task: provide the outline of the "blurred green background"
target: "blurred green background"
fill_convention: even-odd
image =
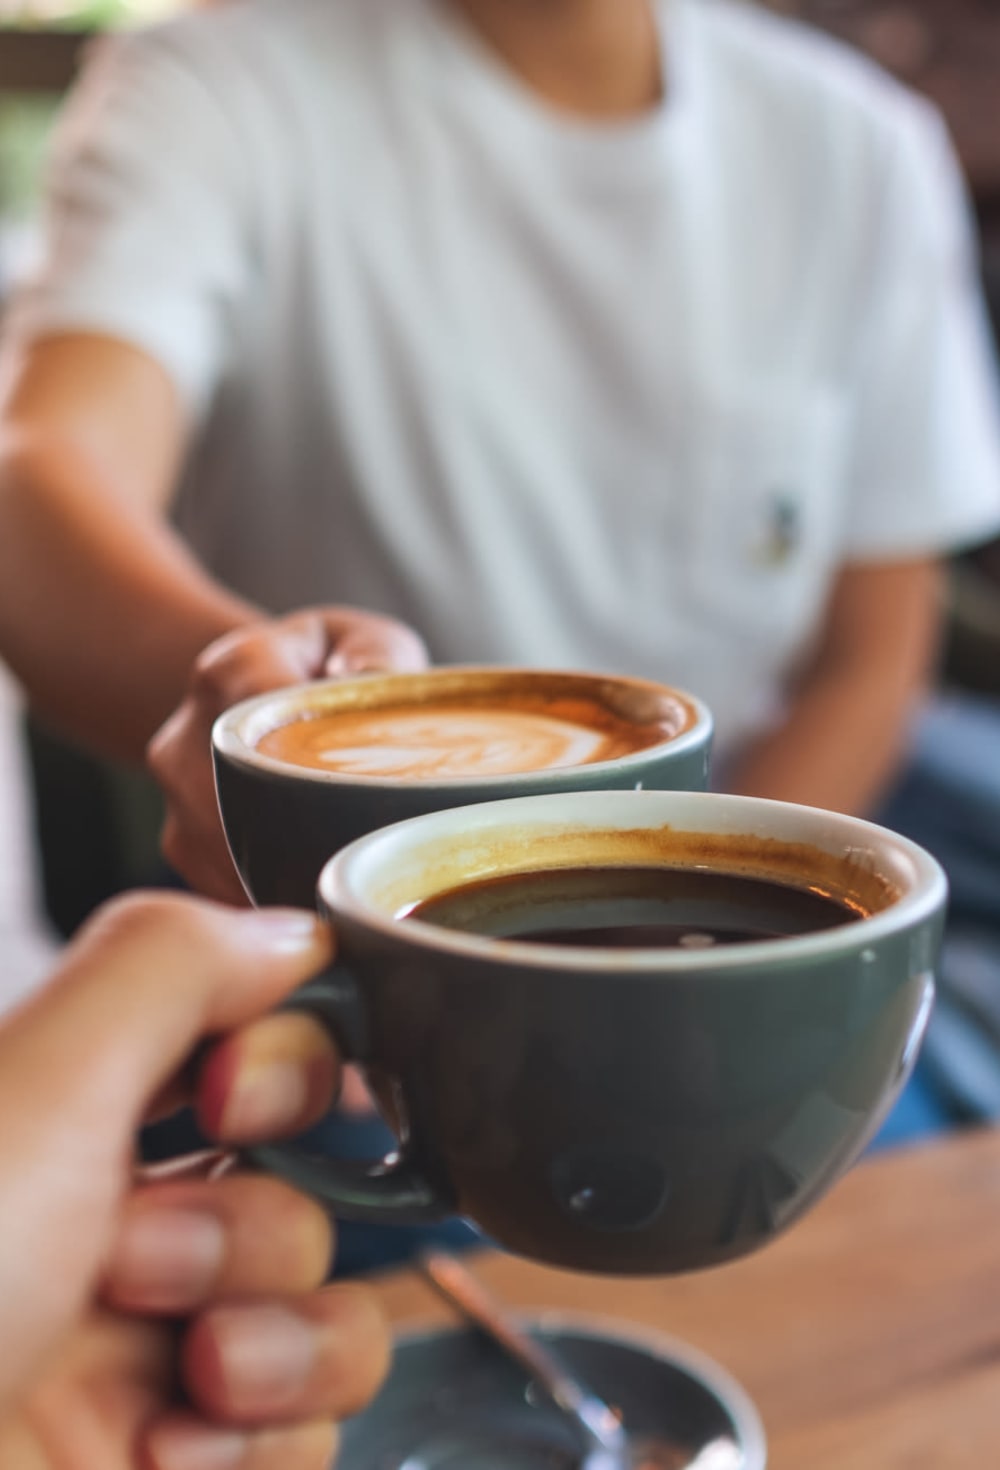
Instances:
[[[59,95],[18,89],[16,76],[5,75],[4,48],[11,49],[15,32],[63,31],[74,32],[96,31],[150,21],[178,8],[177,0],[53,0],[0,0],[0,223],[10,225],[30,218],[38,198],[38,180],[48,137],[59,103]]]

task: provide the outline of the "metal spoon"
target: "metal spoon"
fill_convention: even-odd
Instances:
[[[741,1470],[745,1459],[738,1445],[727,1436],[720,1437],[705,1445],[692,1459],[669,1442],[645,1439],[631,1443],[617,1412],[583,1385],[550,1349],[521,1329],[497,1300],[457,1258],[445,1252],[431,1250],[420,1259],[421,1270],[437,1291],[532,1375],[560,1410],[573,1420],[581,1433],[584,1448],[579,1470]]]

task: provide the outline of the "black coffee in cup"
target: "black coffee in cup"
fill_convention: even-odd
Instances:
[[[716,946],[771,940],[824,931],[868,916],[857,904],[822,890],[735,873],[665,866],[627,866],[589,865],[506,873],[457,886],[416,904],[401,917],[470,933],[523,942],[593,947],[710,949]]]

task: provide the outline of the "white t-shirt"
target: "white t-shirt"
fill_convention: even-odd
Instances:
[[[31,811],[31,785],[21,726],[21,700],[19,691],[4,666],[0,664],[0,1021],[4,1013],[37,987],[48,976],[56,961],[56,940],[41,915],[42,902],[38,856]]]
[[[194,436],[176,521],[206,563],[231,586],[274,609],[331,599],[396,613],[421,629],[438,661],[493,661],[625,671],[675,682],[708,699],[724,751],[769,718],[819,622],[832,575],[842,561],[901,558],[980,539],[1000,524],[1000,462],[990,344],[976,288],[965,202],[942,126],[933,112],[848,51],[786,22],[726,0],[661,0],[666,86],[664,105],[634,123],[597,126],[554,111],[517,81],[440,0],[240,0],[104,46],[65,119],[54,158],[47,246],[40,275],[14,312],[16,332],[93,328],[140,345],[166,365],[191,408]]]

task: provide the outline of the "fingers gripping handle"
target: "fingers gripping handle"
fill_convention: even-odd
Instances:
[[[365,1162],[330,1158],[316,1142],[307,1147],[296,1142],[258,1146],[246,1151],[253,1165],[280,1176],[328,1206],[342,1219],[360,1219],[379,1223],[412,1224],[441,1219],[454,1212],[452,1203],[430,1183],[418,1164],[411,1140],[405,1138],[399,1149],[381,1159]],[[368,1054],[368,1028],[363,1000],[357,983],[346,969],[338,965],[301,987],[285,1005],[315,1016],[332,1035],[344,1060],[365,1061]]]
[[[359,987],[348,971],[341,965],[334,965],[299,988],[287,1001],[284,1008],[303,1011],[319,1020],[332,1036],[343,1059],[362,1062],[368,1058],[369,1042],[367,1021]]]

